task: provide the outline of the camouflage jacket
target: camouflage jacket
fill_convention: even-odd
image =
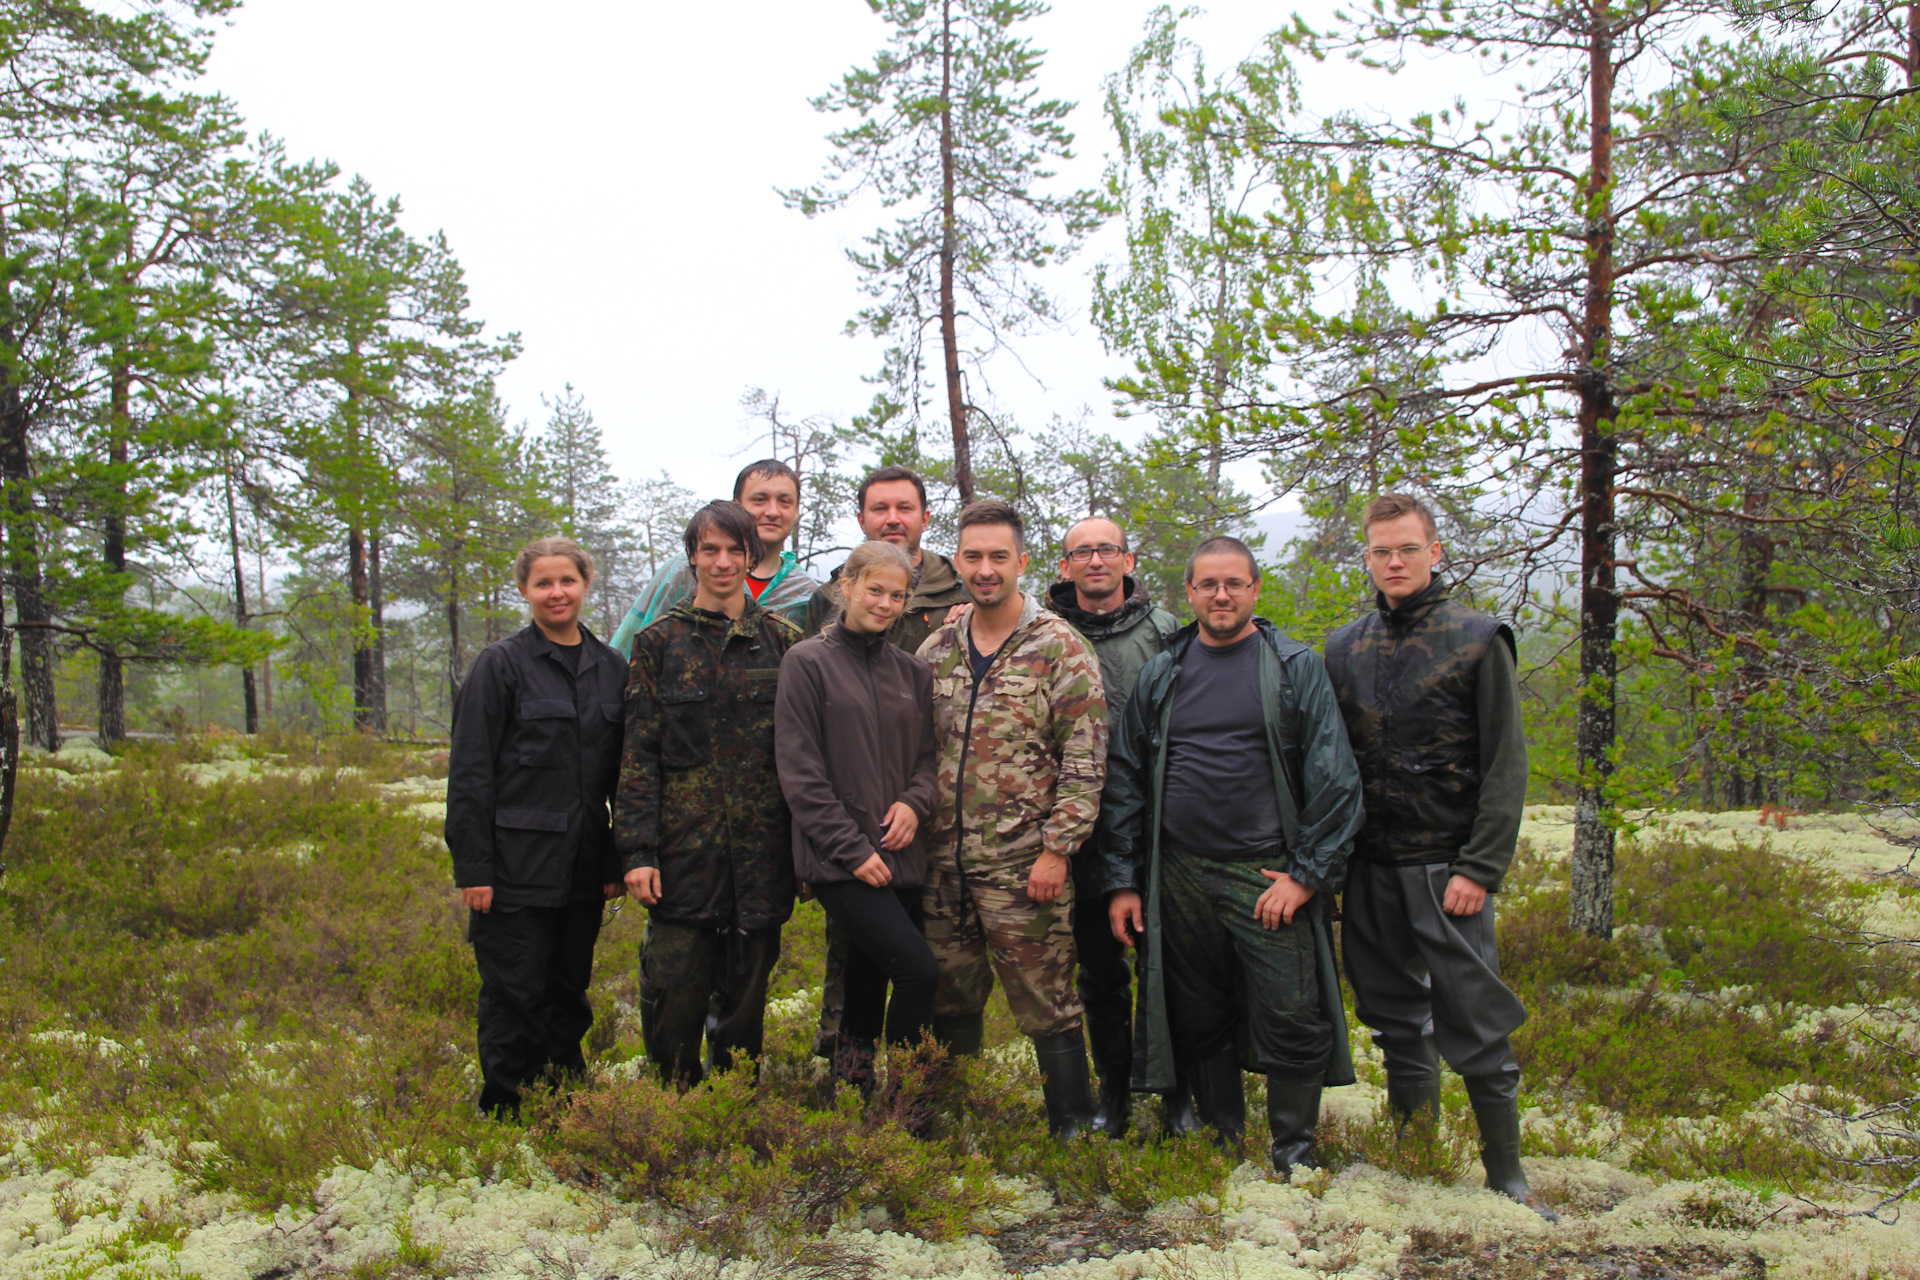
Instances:
[[[636,637],[626,693],[625,746],[613,809],[615,842],[624,870],[658,867],[662,897],[651,913],[663,920],[719,928],[759,929],[782,923],[790,916],[795,892],[790,820],[775,768],[774,717],[779,666],[787,650],[800,638],[797,626],[749,601],[739,620],[696,609],[690,600],[680,602]]]
[[[695,585],[690,565],[683,563],[660,570],[641,590],[609,642],[625,658],[631,658],[633,641],[638,633],[667,613],[674,605],[694,597]],[[804,623],[810,601],[820,584],[799,567],[795,554],[789,550],[782,550],[781,567],[764,586],[757,600],[761,608],[784,616],[797,624]]]
[[[1454,863],[1459,871],[1489,889],[1499,888],[1517,841],[1527,785],[1527,751],[1520,711],[1512,631],[1493,617],[1451,600],[1448,585],[1436,579],[1425,591],[1394,609],[1378,596],[1376,609],[1331,634],[1325,646],[1325,661],[1364,783],[1367,820],[1355,843],[1355,857],[1396,864]]]
[[[940,802],[927,843],[937,858],[954,849],[969,870],[1033,860],[1043,851],[1070,858],[1092,830],[1098,815],[1106,765],[1107,717],[1100,665],[1084,640],[1064,621],[1027,596],[1021,620],[977,684],[967,655],[971,609],[948,621],[930,636],[918,654],[932,668]]]
[[[949,558],[931,552],[924,552],[920,577],[915,582],[906,607],[888,631],[888,641],[910,654],[917,653],[928,637],[947,619],[953,608],[969,603],[966,592]],[[827,581],[808,601],[804,625],[807,636],[818,634],[832,621],[841,603],[839,592],[840,569],[836,568]]]

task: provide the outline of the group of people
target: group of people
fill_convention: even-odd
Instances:
[[[532,623],[481,654],[456,699],[446,832],[480,975],[481,1108],[511,1114],[529,1082],[582,1072],[591,961],[605,900],[626,892],[650,912],[639,963],[643,1042],[662,1078],[684,1086],[761,1052],[768,985],[797,896],[810,893],[825,909],[828,949],[816,1049],[848,1087],[873,1090],[877,1045],[977,1054],[995,980],[1036,1053],[1050,1132],[1124,1134],[1134,1092],[1160,1093],[1170,1133],[1206,1126],[1237,1150],[1246,1124],[1244,1072],[1264,1074],[1274,1168],[1312,1167],[1323,1088],[1354,1082],[1331,927],[1336,918],[1355,1009],[1385,1058],[1390,1105],[1403,1124],[1439,1113],[1442,1059],[1463,1077],[1479,1125],[1488,1184],[1548,1217],[1519,1162],[1518,1066],[1509,1039],[1526,1010],[1499,978],[1492,903],[1515,847],[1528,774],[1511,630],[1450,596],[1432,512],[1406,494],[1374,498],[1362,520],[1375,606],[1314,652],[1255,616],[1260,567],[1243,541],[1212,536],[1195,547],[1184,570],[1189,625],[1147,598],[1124,529],[1101,516],[1074,523],[1044,601],[1021,590],[1029,562],[1021,514],[995,499],[962,509],[952,559],[921,547],[931,516],[922,479],[902,466],[872,471],[857,495],[862,543],[824,585],[807,577],[786,545],[800,517],[800,479],[785,463],[760,460],[686,526],[685,561],[649,583],[608,645],[579,622],[593,567],[577,544],[554,537],[527,546],[514,568]]]

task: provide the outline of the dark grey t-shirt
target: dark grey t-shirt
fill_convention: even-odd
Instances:
[[[1258,632],[1230,645],[1216,648],[1196,640],[1186,650],[1175,691],[1170,722],[1162,823],[1165,838],[1194,854],[1226,862],[1270,858],[1278,864],[1285,847],[1274,788],[1259,682],[1259,645],[1264,642]]]

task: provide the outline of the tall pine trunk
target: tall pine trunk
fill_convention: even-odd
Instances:
[[[966,406],[962,383],[957,340],[957,318],[954,277],[957,242],[952,86],[952,33],[951,0],[942,0],[942,105],[941,132],[942,228],[940,250],[940,318],[946,390],[954,445],[954,476],[962,504],[973,502],[975,493]]]
[[[225,494],[234,584],[235,625],[242,629],[248,628],[250,618],[247,600],[247,591],[234,490],[232,460],[229,456],[225,479]],[[254,672],[250,663],[241,668],[245,732],[251,736],[259,732],[259,711]]]
[[[370,676],[368,687],[368,703],[371,713],[371,727],[376,733],[385,734],[388,730],[388,708],[386,663],[386,635],[384,627],[384,597],[382,575],[382,552],[383,542],[380,530],[377,526],[370,532],[368,560],[368,615],[372,625]]]
[[[370,622],[367,541],[364,531],[356,524],[350,524],[347,530],[348,582],[354,625],[352,662],[353,684],[353,718],[355,727],[363,730],[372,728],[373,649],[366,634],[367,626]]]
[[[20,689],[27,707],[26,742],[49,751],[58,751],[60,739],[53,671],[52,615],[46,600],[39,553],[38,527],[32,494],[29,418],[25,402],[5,369],[0,371],[0,480],[5,490],[6,577],[14,596],[15,626],[19,636],[21,656]],[[0,329],[0,348],[13,349],[13,335]]]
[[[131,370],[123,353],[118,353],[109,376],[109,493],[103,524],[103,561],[108,572],[116,577],[127,573],[126,481],[125,472],[129,457]],[[126,739],[124,660],[109,642],[101,647],[97,687],[97,737],[103,747]]]
[[[461,632],[461,612],[459,604],[459,576],[457,566],[450,563],[448,569],[446,613],[449,641],[449,668],[448,672],[449,710],[457,703],[464,669],[464,660]]]
[[[1607,788],[1615,767],[1617,679],[1615,646],[1619,605],[1616,577],[1615,489],[1619,447],[1614,432],[1615,404],[1609,376],[1612,290],[1614,283],[1614,236],[1611,203],[1613,168],[1611,113],[1613,42],[1606,0],[1594,0],[1589,10],[1590,160],[1586,205],[1587,270],[1578,382],[1581,498],[1580,693],[1576,723],[1578,781],[1571,877],[1570,923],[1587,935],[1610,939],[1613,929],[1615,832],[1608,811]]]

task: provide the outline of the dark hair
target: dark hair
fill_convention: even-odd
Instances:
[[[799,474],[788,464],[777,459],[767,458],[750,463],[737,474],[733,490],[733,501],[740,502],[748,481],[756,476],[775,478],[784,477],[793,481],[797,498],[801,491],[801,480]]]
[[[535,540],[518,551],[513,567],[513,575],[517,587],[523,588],[527,585],[534,562],[542,557],[565,556],[571,559],[584,582],[590,583],[593,576],[593,562],[588,552],[572,539],[558,536]]]
[[[864,511],[865,500],[869,490],[874,484],[905,481],[912,484],[918,495],[922,510],[927,510],[929,505],[926,487],[921,477],[910,468],[898,465],[890,465],[878,468],[867,475],[860,486],[857,497],[857,511]]]
[[[1105,515],[1089,515],[1075,520],[1069,525],[1062,538],[1063,552],[1073,533],[1080,525],[1093,520],[1100,520],[1112,524],[1120,533],[1120,546],[1123,552],[1130,552],[1126,531],[1117,520]]]
[[[1219,535],[1205,540],[1196,547],[1189,558],[1183,579],[1189,586],[1193,583],[1196,563],[1200,556],[1227,553],[1236,553],[1245,557],[1249,565],[1252,581],[1257,584],[1260,579],[1260,570],[1252,550],[1246,543],[1235,537]]]
[[[712,532],[733,538],[749,555],[749,570],[758,565],[765,553],[753,516],[739,503],[727,500],[716,500],[709,503],[694,514],[685,529],[684,544],[688,562],[692,564],[702,535]]]
[[[1399,518],[1408,514],[1418,514],[1429,542],[1437,540],[1437,524],[1430,507],[1422,500],[1412,495],[1401,493],[1386,493],[1378,496],[1368,503],[1362,515],[1362,532],[1364,538],[1372,524]]]
[[[980,499],[966,506],[959,514],[955,539],[969,527],[984,525],[1007,525],[1014,530],[1017,550],[1024,551],[1024,521],[1017,509],[1000,499]]]

